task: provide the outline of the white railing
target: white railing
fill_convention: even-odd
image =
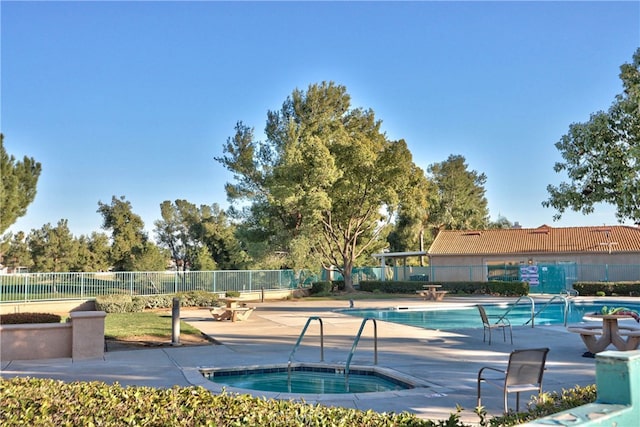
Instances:
[[[291,289],[305,284],[300,277],[309,277],[308,271],[305,275],[291,270],[240,270],[236,271],[138,272],[56,273],[35,273],[0,275],[0,302],[20,302],[85,298],[92,298],[103,295],[116,294],[142,295],[167,294],[195,291],[202,291],[222,293],[228,291],[248,292],[266,290]]]

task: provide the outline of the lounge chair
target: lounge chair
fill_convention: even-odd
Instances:
[[[493,323],[489,321],[490,316],[488,316],[483,306],[481,305],[477,305],[481,318],[483,325],[483,342],[486,341],[486,336],[488,331],[489,341],[489,345],[491,345],[491,330],[501,328],[503,332],[503,338],[506,343],[506,333],[505,331],[508,327],[510,334],[510,338],[511,344],[513,344],[512,329],[510,322],[506,317],[501,317]]]
[[[503,389],[504,408],[504,412],[508,414],[508,393],[516,393],[516,411],[519,411],[519,407],[520,393],[527,391],[537,391],[539,395],[542,390],[542,380],[547,356],[549,348],[514,350],[510,355],[508,365],[506,371],[491,367],[485,367],[481,368],[478,374],[477,391],[477,406],[481,407],[481,384],[483,381]],[[503,376],[495,378],[485,376],[485,370],[489,370],[501,373]]]

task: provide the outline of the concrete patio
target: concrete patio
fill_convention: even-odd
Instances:
[[[182,309],[181,318],[213,339],[216,344],[201,346],[166,346],[139,350],[107,351],[104,358],[78,361],[69,358],[45,360],[17,361],[1,360],[2,377],[24,376],[53,378],[68,381],[93,381],[159,387],[201,385],[217,393],[221,387],[205,379],[198,368],[286,364],[290,353],[309,316],[321,316],[324,324],[324,359],[327,364],[344,364],[363,319],[335,312],[349,306],[349,301],[304,299],[298,300],[251,303],[257,309],[247,320],[239,322],[215,322],[207,309]],[[514,346],[497,334],[490,346],[482,340],[482,329],[463,329],[452,331],[438,331],[378,321],[378,365],[427,382],[431,386],[394,392],[333,395],[304,395],[306,402],[385,412],[409,412],[426,419],[447,419],[459,404],[463,409],[462,419],[474,424],[480,419],[475,415],[477,374],[482,366],[506,367],[508,356],[512,349],[550,347],[543,384],[544,391],[556,391],[595,383],[595,359],[581,357],[586,350],[578,334],[570,333],[562,326],[514,326]],[[448,297],[445,302],[426,302],[416,299],[355,301],[356,308],[406,306],[442,306],[479,303],[477,299]],[[298,362],[319,362],[319,325],[311,324],[295,357]],[[366,325],[351,365],[373,365],[373,329],[370,322]],[[502,399],[500,389],[483,386],[483,405],[491,416],[502,413]],[[257,396],[288,398],[293,397],[276,393],[250,392]],[[228,391],[249,392],[228,387]],[[528,401],[529,396],[523,396],[520,403]]]

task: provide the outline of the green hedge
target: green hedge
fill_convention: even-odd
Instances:
[[[218,305],[218,294],[204,291],[193,291],[172,295],[166,295],[164,294],[132,297],[129,295],[107,295],[97,297],[95,301],[96,309],[110,313],[120,313],[139,312],[145,309],[170,308],[173,306],[173,298],[180,297],[180,305],[183,307],[205,307]]]
[[[330,294],[333,288],[333,285],[331,281],[316,281],[318,282],[313,282],[310,291],[310,295],[326,295]]]
[[[409,413],[382,413],[331,406],[312,405],[299,402],[259,398],[248,395],[214,394],[202,387],[175,387],[168,389],[157,389],[149,387],[110,385],[100,382],[78,382],[66,383],[57,380],[30,378],[0,379],[0,426],[50,426],[57,425],[80,426],[88,425],[109,427],[126,425],[147,426],[284,426],[338,426],[351,427],[380,426],[471,427],[459,419],[460,408],[446,420],[435,421],[420,419]],[[527,411],[488,419],[485,410],[476,409],[482,426],[504,427],[516,425],[592,402],[596,399],[595,385],[557,392],[543,393],[539,402],[530,403]]]
[[[384,426],[437,426],[438,424],[422,420],[411,414],[388,414],[337,407],[327,407],[290,401],[270,400],[252,397],[248,395],[214,394],[202,387],[174,387],[170,389],[156,389],[148,387],[123,387],[117,384],[111,386],[97,382],[82,382],[66,383],[49,379],[14,378],[0,380],[0,424],[7,426],[23,425],[42,426],[68,425],[119,426],[126,425],[149,426],[302,426],[343,426],[347,427]],[[463,426],[463,424],[448,424],[452,426]]]
[[[598,295],[598,292],[602,292],[606,295],[611,296],[640,296],[640,282],[575,282],[572,287],[578,292],[580,296],[594,296]]]
[[[437,284],[442,285],[441,290],[449,291],[449,294],[485,294],[509,296],[515,296],[528,295],[529,291],[529,287],[527,282],[510,281],[467,282],[437,282],[415,281],[360,281],[360,290],[371,292],[394,293],[414,293],[418,290],[422,290],[424,285],[431,284]]]

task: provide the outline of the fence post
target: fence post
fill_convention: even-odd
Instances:
[[[27,274],[25,274],[25,279],[24,277],[25,283],[25,287],[24,302],[27,302],[28,300],[28,285],[29,285],[28,281],[29,275]]]

